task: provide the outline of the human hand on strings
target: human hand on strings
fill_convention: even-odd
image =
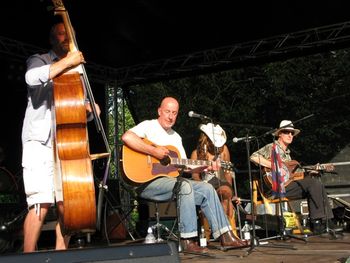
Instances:
[[[69,68],[77,66],[83,63],[86,63],[83,55],[81,51],[71,51],[69,52],[68,52],[65,58],[65,59],[67,62]]]
[[[92,109],[90,102],[86,102],[85,105],[87,113],[92,113],[93,110]],[[94,103],[97,115],[100,116],[101,111],[99,105],[96,103]]]
[[[312,176],[316,176],[320,174],[323,170],[321,168],[320,163],[317,163],[314,167],[314,169],[309,170],[309,174]]]
[[[164,146],[156,146],[158,147],[153,147],[152,152],[152,156],[153,156],[158,159],[162,161],[164,159],[169,158],[169,149],[168,149]]]
[[[233,196],[232,198],[232,202],[236,205],[240,205],[241,203],[241,199],[237,196]]]
[[[207,170],[208,168],[208,166],[206,165],[196,165],[186,164],[186,166],[184,172],[191,173],[199,173]]]
[[[206,168],[206,170],[213,171],[219,171],[221,167],[221,161],[218,157],[216,160],[211,162],[211,165]]]
[[[64,72],[70,71],[82,63],[85,63],[84,57],[82,53],[79,51],[71,51],[73,52],[68,52],[63,58],[54,63],[52,63],[50,67],[49,78],[52,79]]]
[[[334,171],[335,168],[333,164],[323,164],[317,163],[314,168],[309,170],[309,174],[315,176],[321,174],[323,172],[330,172]]]

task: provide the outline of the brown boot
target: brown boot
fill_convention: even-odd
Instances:
[[[182,239],[181,241],[183,249],[184,252],[199,253],[208,253],[209,251],[207,247],[200,247],[194,239]]]
[[[231,230],[225,233],[220,236],[220,242],[222,247],[243,248],[249,246],[249,242],[246,240],[242,240],[235,236]]]

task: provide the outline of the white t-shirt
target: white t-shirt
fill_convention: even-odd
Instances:
[[[141,138],[145,138],[159,146],[165,146],[169,145],[173,146],[177,148],[180,154],[182,159],[187,159],[186,153],[182,143],[182,139],[180,135],[172,129],[170,129],[167,131],[160,125],[157,119],[151,120],[146,120],[140,123],[134,127],[129,129]]]

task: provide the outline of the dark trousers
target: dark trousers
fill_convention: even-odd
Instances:
[[[333,213],[329,204],[327,194],[324,186],[321,181],[312,177],[308,176],[303,179],[291,182],[286,188],[286,197],[293,199],[307,199],[308,203],[309,211],[309,215],[311,220],[320,219],[326,219],[328,213],[328,219],[333,218]]]

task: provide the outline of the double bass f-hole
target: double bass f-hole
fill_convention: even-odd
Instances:
[[[80,231],[89,232],[94,232],[96,228],[96,206],[95,189],[93,175],[92,160],[99,158],[108,158],[105,174],[107,177],[110,160],[110,151],[108,141],[104,131],[101,120],[96,111],[95,102],[89,81],[83,63],[77,67],[66,72],[53,79],[54,86],[53,90],[54,104],[55,110],[53,111],[54,123],[54,152],[57,178],[61,178],[63,194],[63,213],[62,226],[64,233],[71,233]],[[102,134],[107,153],[90,155],[87,127],[87,116],[85,104],[86,102],[85,95],[90,103],[98,133]],[[79,50],[72,26],[68,14],[61,0],[52,0],[55,10],[54,15],[61,15],[69,41],[70,52]]]

